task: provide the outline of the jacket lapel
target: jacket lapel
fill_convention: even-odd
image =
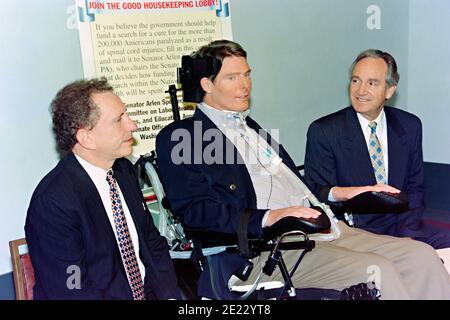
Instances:
[[[234,145],[201,110],[197,108],[193,117],[194,121],[200,121],[202,126],[202,146],[201,150],[205,150],[206,146],[211,142],[203,140],[203,134],[209,129],[214,129],[219,131],[221,135],[223,143],[222,150],[222,154],[224,157],[223,161],[227,163],[231,160],[234,165],[226,165],[222,166],[221,170],[215,170],[215,165],[203,165],[202,168],[207,174],[215,179],[224,180],[230,180],[224,177],[231,177],[230,189],[232,184],[240,187],[241,192],[235,194],[241,199],[239,200],[246,202],[246,206],[249,207],[251,203],[256,203],[256,196],[252,181],[248,171],[242,158],[236,147]],[[231,149],[233,153],[233,159],[228,159]],[[223,175],[224,179],[218,176],[219,173]],[[198,137],[194,137],[194,139],[198,139]],[[232,145],[232,149],[228,147]]]
[[[104,236],[109,237],[115,244],[115,236],[98,191],[90,177],[75,157],[73,153],[69,153],[66,158],[66,166],[73,180],[74,186],[80,197],[81,206],[87,209],[87,211],[92,223],[99,232],[104,233]]]
[[[137,232],[143,232],[140,228],[143,224],[141,219],[146,215],[142,215],[142,210],[144,210],[144,205],[140,193],[136,193],[136,186],[133,182],[133,177],[129,176],[128,174],[123,172],[122,167],[116,164],[113,167],[114,172],[114,176],[119,186],[123,196],[123,201],[126,201],[127,206],[129,210],[135,225]]]
[[[376,184],[376,180],[374,174],[366,142],[360,125],[355,111],[351,105],[346,111],[346,122],[344,128],[344,134],[343,147],[346,166],[351,169],[349,173],[351,177],[352,182],[358,185],[372,185]]]
[[[395,186],[398,188],[403,188],[403,183],[405,175],[405,168],[407,168],[408,154],[408,148],[405,140],[406,132],[401,123],[391,111],[389,107],[385,107],[386,120],[387,124],[388,150],[389,157],[388,160],[389,165],[388,172],[388,181],[389,185]]]

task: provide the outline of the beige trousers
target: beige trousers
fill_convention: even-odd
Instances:
[[[342,233],[339,239],[328,242],[316,242],[316,247],[304,257],[292,279],[295,288],[320,288],[341,290],[352,285],[363,282],[374,281],[381,292],[381,299],[450,299],[450,277],[433,248],[427,244],[406,238],[401,238],[375,234],[356,228],[351,228],[339,221],[339,226]],[[238,285],[253,283],[267,260],[268,252],[264,252],[258,257],[253,259],[254,269],[248,280],[244,282],[239,281]],[[283,258],[289,270],[293,267],[299,256],[300,251],[296,250],[283,251]],[[262,281],[284,281],[277,266],[271,277],[263,276]]]

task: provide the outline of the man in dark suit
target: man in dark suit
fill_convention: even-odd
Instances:
[[[52,103],[53,128],[59,148],[67,153],[55,168],[46,175],[35,190],[28,210],[25,228],[27,242],[35,274],[34,299],[176,299],[180,297],[176,277],[166,242],[154,225],[151,216],[145,211],[141,192],[133,166],[127,159],[123,158],[131,153],[133,141],[132,133],[137,127],[127,114],[125,106],[105,79],[78,80],[60,90]]]
[[[156,145],[160,174],[171,208],[186,228],[235,234],[240,230],[247,230],[249,237],[263,238],[264,230],[285,217],[317,218],[321,213],[309,206],[319,203],[303,182],[286,150],[280,145],[248,115],[251,84],[250,70],[245,50],[237,43],[225,40],[218,40],[204,46],[191,55],[201,66],[217,59],[222,67],[197,80],[203,97],[192,118],[177,121],[165,127],[157,136]],[[450,299],[450,278],[433,249],[428,245],[415,241],[371,234],[335,221],[331,211],[325,210],[332,221],[334,235],[326,241],[317,241],[315,248],[304,257],[292,280],[296,288],[312,287],[330,289],[340,289],[369,280],[371,267],[376,267],[380,280],[377,284],[384,299]],[[250,260],[237,254],[223,252],[209,257],[199,280],[199,295],[211,298],[231,297],[227,294],[234,285],[253,284],[260,274],[268,253],[264,253]],[[283,253],[288,269],[297,261],[299,253],[292,249]],[[270,276],[261,281],[283,281],[281,274],[276,272]],[[249,268],[253,263],[253,271],[245,273]]]
[[[450,235],[448,231],[422,223],[424,183],[423,185],[422,128],[419,118],[405,111],[383,105],[395,94],[399,78],[396,62],[390,54],[377,50],[370,49],[361,53],[355,60],[351,69],[350,92],[351,106],[312,122],[308,130],[305,163],[305,176],[313,191],[321,200],[329,203],[339,209],[342,202],[351,199],[362,192],[373,191],[394,193],[405,192],[409,198],[409,211],[399,214],[381,214],[368,210],[367,214],[354,214],[347,217],[348,223],[360,228],[376,233],[402,237],[410,237],[427,243],[436,248],[450,247]]]

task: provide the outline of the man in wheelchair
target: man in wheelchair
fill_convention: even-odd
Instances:
[[[317,234],[315,248],[303,256],[301,264],[290,277],[294,288],[318,288],[342,290],[355,284],[375,281],[383,299],[450,299],[450,277],[433,249],[429,245],[408,239],[377,235],[337,222],[329,208],[319,203],[306,186],[286,150],[248,115],[251,85],[250,69],[244,49],[239,44],[221,39],[202,47],[182,62],[189,67],[181,72],[181,78],[186,80],[183,86],[186,101],[188,96],[200,102],[192,118],[174,122],[163,129],[157,136],[156,145],[160,175],[172,211],[181,221],[186,231],[195,237],[199,231],[213,232],[237,238],[240,244],[239,251],[221,253],[209,256],[199,280],[199,295],[210,298],[230,298],[230,289],[236,285],[253,285],[261,276],[266,281],[284,281],[284,273],[277,267],[270,275],[260,274],[271,252],[262,250],[259,255],[252,254],[251,250],[244,250],[247,238],[265,239],[268,233],[279,231],[285,226],[300,220],[302,225],[308,224],[319,231],[325,223],[331,226],[330,233]],[[283,251],[284,262],[288,270],[293,269],[303,249]]]

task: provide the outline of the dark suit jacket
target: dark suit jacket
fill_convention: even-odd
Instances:
[[[267,210],[258,210],[256,204],[256,194],[249,174],[243,161],[234,145],[227,139],[204,113],[197,109],[192,118],[172,123],[161,130],[156,139],[156,147],[161,180],[165,189],[172,210],[181,220],[184,226],[193,228],[232,234],[236,234],[240,219],[245,210],[251,210],[251,215],[248,225],[248,234],[253,237],[262,238],[262,218]],[[228,291],[226,285],[230,276],[247,260],[236,254],[222,253],[209,258],[208,265],[201,275],[199,283],[199,295],[214,298],[227,298]],[[217,144],[222,147],[217,149],[215,155],[223,154],[219,158],[223,159],[222,163],[206,164],[201,154],[211,151],[210,141],[202,141],[203,134],[210,129],[214,129],[219,133],[215,139],[225,142]],[[272,143],[272,147],[279,150],[279,155],[287,166],[298,175],[294,163],[282,146],[278,144],[267,135],[268,144]],[[247,125],[258,132],[261,128],[255,121],[247,116]],[[213,269],[214,280],[209,277],[209,268]],[[184,158],[183,163],[179,163],[178,158]],[[180,151],[185,146],[185,153]]]
[[[313,122],[308,129],[305,162],[305,177],[315,194],[322,201],[327,201],[329,191],[334,186],[356,186],[375,185],[376,182],[367,147],[356,113],[351,105],[337,112],[324,117]],[[354,215],[355,226],[377,233],[399,236],[421,237],[422,233],[421,217],[423,210],[424,180],[422,150],[422,128],[420,120],[414,115],[396,108],[385,107],[387,126],[388,149],[389,161],[388,184],[407,193],[410,203],[410,211],[400,214],[380,214]]]
[[[132,295],[114,233],[98,192],[93,182],[73,154],[69,153],[59,163],[39,184],[34,193],[28,210],[25,229],[28,246],[36,277],[34,295],[35,299],[132,299]],[[146,298],[151,299],[180,298],[173,265],[169,255],[167,242],[159,233],[153,223],[151,216],[144,211],[142,196],[132,164],[127,159],[118,159],[113,167],[115,177],[122,191],[136,227],[138,234],[140,250],[139,255],[145,266],[146,272],[144,282]],[[80,267],[79,289],[68,289],[67,284],[76,285],[77,272],[71,266]]]

